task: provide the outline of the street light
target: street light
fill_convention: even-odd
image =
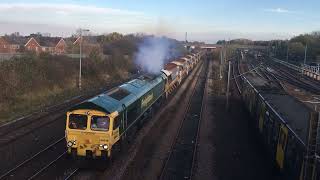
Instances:
[[[80,43],[79,48],[80,46],[80,53],[79,51],[80,56],[79,61],[79,82],[78,86],[79,84],[79,88],[81,91],[81,82],[82,66],[82,32],[89,32],[89,30],[87,29],[79,29],[80,35]]]
[[[231,60],[229,60],[228,63],[228,77],[227,86],[226,101],[226,110],[230,109],[229,108],[229,91],[230,81],[231,67]]]
[[[306,64],[307,56],[307,43],[305,46],[305,51],[304,56],[305,54],[304,59],[304,66]]]
[[[287,50],[286,59],[288,63],[289,48],[289,41],[287,39]]]

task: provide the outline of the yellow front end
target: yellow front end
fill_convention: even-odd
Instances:
[[[67,113],[66,130],[66,138],[68,150],[68,153],[74,157],[79,156],[96,158],[97,157],[102,157],[106,158],[111,156],[112,145],[119,140],[119,128],[113,130],[114,115],[112,114],[109,115],[103,112],[94,110],[75,110]]]

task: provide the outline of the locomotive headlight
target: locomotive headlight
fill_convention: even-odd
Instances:
[[[70,147],[71,147],[76,144],[76,140],[72,141],[68,141],[67,146]]]
[[[100,145],[100,148],[101,146],[104,150],[108,149],[108,145],[104,144],[105,145]]]
[[[67,145],[68,147],[72,147],[74,143],[72,141],[68,141]]]

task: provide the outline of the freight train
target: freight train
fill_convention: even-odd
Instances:
[[[271,88],[270,82],[264,83],[263,80],[248,76],[241,76],[240,81],[241,96],[252,118],[250,123],[256,131],[268,154],[273,163],[278,171],[280,171],[279,175],[284,179],[293,180],[320,180],[320,160],[319,156],[320,152],[320,117],[319,113],[309,108],[298,100],[282,91]]]
[[[138,78],[125,83],[108,91],[72,107],[67,113],[65,134],[67,145],[67,152],[71,157],[76,158],[82,157],[93,158],[110,159],[114,153],[120,149],[122,145],[134,139],[137,130],[142,127],[144,123],[153,112],[160,104],[162,100],[166,99],[173,90],[180,85],[182,81],[186,78],[189,73],[202,58],[204,54],[200,51],[189,55],[183,58],[170,62],[164,66],[159,75],[143,75]]]

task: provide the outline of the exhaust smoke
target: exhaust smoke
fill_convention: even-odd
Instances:
[[[135,58],[135,63],[140,67],[142,71],[152,74],[159,74],[165,63],[165,61],[169,59],[171,55],[170,54],[170,42],[167,38],[159,37],[146,37],[140,45],[138,49],[138,51]]]

